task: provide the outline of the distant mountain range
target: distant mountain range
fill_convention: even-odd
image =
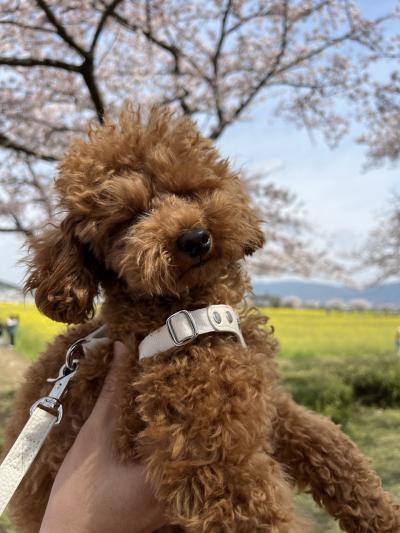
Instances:
[[[8,282],[0,281],[0,301],[13,302],[18,302],[27,301],[23,294],[22,289],[18,285],[14,284]]]
[[[22,290],[18,285],[9,283],[9,282],[0,281],[0,291],[5,290],[16,290],[22,292]]]
[[[381,285],[360,290],[354,289],[339,285],[301,281],[259,281],[255,280],[253,284],[254,293],[259,297],[268,295],[281,297],[296,296],[303,301],[318,301],[323,304],[332,299],[340,299],[347,302],[353,299],[365,299],[375,305],[382,305],[386,304],[395,305],[400,305],[400,282],[386,283]]]

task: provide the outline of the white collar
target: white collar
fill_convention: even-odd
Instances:
[[[239,319],[233,308],[227,305],[222,304],[220,305],[211,305],[205,308],[199,309],[193,311],[181,310],[168,317],[165,325],[146,336],[139,345],[139,360],[145,359],[175,347],[184,345],[190,342],[200,335],[208,333],[228,332],[235,334],[238,338],[243,347],[247,347],[241,332]]]
[[[199,335],[210,333],[226,332],[235,334],[243,347],[247,347],[240,328],[240,321],[238,315],[231,306],[221,304],[219,305],[213,305],[192,311],[182,310],[175,313],[167,318],[165,325],[152,332],[143,339],[139,345],[139,360],[152,357],[157,354],[168,350],[172,348],[184,345],[192,341]],[[79,340],[70,347],[70,350],[80,343],[85,353],[88,348],[90,350],[96,346],[109,342],[107,337],[106,326],[104,325],[99,328],[84,338]]]

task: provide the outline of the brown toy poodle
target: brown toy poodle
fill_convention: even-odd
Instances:
[[[400,507],[394,503],[356,446],[330,421],[299,406],[280,388],[273,360],[276,344],[264,318],[256,309],[247,309],[242,300],[250,287],[241,260],[264,244],[261,226],[237,175],[187,118],[175,118],[167,109],[153,108],[147,114],[126,107],[118,120],[91,129],[88,140],[75,139],[60,166],[56,186],[64,219],[32,241],[26,290],[34,290],[38,308],[54,320],[77,324],[55,340],[30,369],[15,402],[6,437],[6,449],[11,446],[27,420],[30,405],[50,390],[46,379],[57,374],[69,345],[105,323],[110,340],[121,339],[130,350],[130,364],[120,375],[119,416],[114,444],[121,461],[143,461],[158,499],[166,505],[168,522],[179,531],[211,533],[234,532],[304,533],[308,528],[296,514],[292,499],[293,486],[309,490],[317,503],[324,506],[345,531],[363,533],[400,533]],[[19,532],[38,532],[56,472],[95,402],[111,359],[111,345],[87,352],[64,400],[64,421],[53,429],[13,500],[10,508]],[[184,309],[192,311],[214,304],[227,304],[239,310],[246,349],[232,333],[202,334],[191,342],[138,361],[138,344],[150,333],[164,325],[169,315]],[[99,290],[105,296],[99,318],[91,319]]]

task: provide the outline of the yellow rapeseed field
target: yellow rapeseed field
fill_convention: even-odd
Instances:
[[[329,311],[321,309],[312,310],[304,309],[270,308],[262,310],[270,319],[270,324],[274,326],[275,333],[280,342],[282,356],[293,356],[299,354],[308,355],[355,355],[393,353],[396,328],[400,326],[400,315],[371,312],[357,312]]]
[[[16,344],[16,350],[33,360],[45,347],[47,342],[51,341],[54,336],[65,329],[65,325],[52,321],[38,311],[35,305],[30,303],[8,303],[0,302],[0,321],[4,322],[9,315],[17,315],[20,321],[17,333]]]
[[[400,315],[386,315],[381,313],[365,312],[348,312],[317,310],[309,310],[278,308],[266,308],[262,311],[271,318],[269,324],[273,325],[281,346],[281,352],[284,357],[300,354],[307,355],[358,355],[388,353],[393,351],[395,330],[400,324]],[[17,338],[17,350],[30,358],[34,358],[56,334],[65,329],[64,325],[51,321],[39,312],[34,304],[12,303],[0,303],[0,320],[4,321],[11,313],[19,316],[20,322]]]

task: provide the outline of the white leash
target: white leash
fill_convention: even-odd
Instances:
[[[0,467],[0,517],[36,456],[45,440],[49,432],[57,420],[57,415],[54,415],[42,409],[36,408],[24,427],[22,431]]]
[[[67,391],[69,383],[76,373],[79,367],[79,359],[76,355],[77,348],[82,347],[83,351],[100,343],[110,342],[104,337],[105,327],[102,327],[71,345],[67,351],[65,361],[56,378],[50,378],[46,381],[54,383],[53,387],[48,395],[36,401],[30,408],[30,417],[0,466],[0,517],[5,509],[40,450],[48,434],[53,426],[60,423],[63,415],[62,401]]]
[[[0,466],[0,517],[40,450],[48,434],[53,426],[60,423],[63,415],[62,401],[68,389],[69,383],[78,371],[80,360],[76,353],[80,347],[85,355],[87,349],[108,343],[105,326],[102,326],[84,338],[77,341],[68,348],[64,364],[60,369],[57,377],[46,380],[55,384],[48,395],[36,401],[30,409],[30,417]],[[139,359],[148,358],[177,346],[185,345],[195,339],[198,335],[214,332],[226,332],[235,334],[242,345],[246,346],[241,332],[239,319],[235,311],[228,305],[212,305],[208,307],[193,311],[180,310],[168,318],[165,325],[145,337],[139,345]]]
[[[66,363],[61,368],[58,377],[54,379],[55,383],[49,395],[40,399],[33,404],[30,410],[30,416],[22,431],[0,466],[0,515],[1,515],[38,453],[53,425],[60,422],[63,414],[61,401],[66,392],[67,388],[69,382],[76,373],[79,364],[78,362],[73,370],[68,370]]]

